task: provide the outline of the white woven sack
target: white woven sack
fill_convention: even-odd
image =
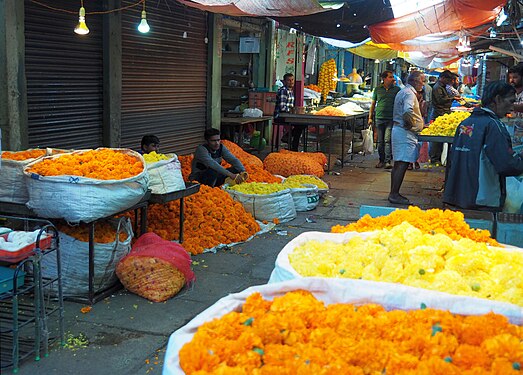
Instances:
[[[296,211],[301,212],[313,210],[319,203],[319,196],[318,189],[316,185],[308,184],[301,184],[305,187],[301,188],[290,188],[291,195],[293,199]]]
[[[224,190],[231,195],[232,199],[241,203],[245,210],[253,215],[254,218],[261,221],[271,221],[275,218],[278,218],[281,223],[287,222],[293,220],[297,215],[292,196],[289,189],[284,190],[270,194],[263,195],[247,194],[228,189],[224,185]]]
[[[130,252],[133,234],[130,219],[126,217],[118,219],[110,219],[109,221],[116,231],[115,241],[103,244],[99,243],[94,243],[94,293],[115,285],[117,278],[115,271],[116,266],[121,259]],[[78,240],[64,233],[59,232],[60,249],[62,290],[65,297],[86,296],[88,292],[89,284],[89,243]],[[56,261],[56,251],[47,255],[42,258],[42,275],[46,278],[55,278],[57,274]],[[126,239],[122,242],[119,241],[119,235],[120,231],[126,233]],[[55,284],[54,288],[53,292],[57,294],[57,289]]]
[[[62,218],[71,223],[89,222],[118,213],[138,203],[144,196],[148,189],[149,178],[143,157],[136,152],[129,149],[113,149],[113,150],[132,155],[140,160],[144,166],[143,172],[130,178],[119,180],[100,180],[82,177],[65,175],[57,176],[41,176],[27,171],[38,161],[29,164],[23,169],[29,193],[29,200],[26,205],[40,217],[47,218]],[[90,150],[79,150],[72,153],[84,153]],[[62,154],[48,157],[46,158],[59,158]]]
[[[264,299],[272,300],[276,297],[282,296],[288,292],[298,290],[308,290],[318,299],[328,305],[336,303],[349,303],[359,305],[373,303],[382,305],[387,309],[416,310],[423,304],[430,308],[448,310],[452,313],[463,315],[480,315],[492,312],[504,315],[514,324],[523,324],[523,314],[522,309],[514,305],[470,297],[453,295],[395,284],[369,282],[365,280],[350,280],[315,278],[303,278],[283,282],[251,287],[239,293],[231,294],[222,298],[194,318],[187,324],[171,334],[166,351],[163,370],[163,375],[179,375],[184,374],[180,366],[178,353],[185,344],[191,341],[198,328],[204,323],[223,316],[233,311],[240,311],[247,298],[254,293],[260,293]]]
[[[24,177],[24,167],[30,163],[41,158],[33,158],[21,161],[6,159],[1,159],[0,172],[0,201],[5,202],[21,204],[25,204],[29,200],[29,196],[25,178]],[[33,150],[31,148],[27,151]]]
[[[185,189],[186,188],[181,171],[181,164],[175,154],[170,154],[168,160],[161,160],[157,162],[147,164],[147,168],[149,175],[149,187],[153,194],[165,194]]]

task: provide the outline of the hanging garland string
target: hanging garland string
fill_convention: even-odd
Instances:
[[[138,0],[136,3],[123,7],[106,11],[97,11],[87,12],[84,14],[88,15],[91,15],[108,14],[121,11],[135,7],[145,2],[145,0]],[[31,2],[51,10],[59,12],[73,14],[77,14],[78,10],[72,11],[66,9],[56,8],[37,0],[31,0]]]

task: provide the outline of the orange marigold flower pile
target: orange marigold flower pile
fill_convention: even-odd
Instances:
[[[1,154],[1,158],[4,159],[8,160],[23,161],[29,159],[38,158],[46,155],[46,150],[38,149],[34,149],[32,150],[20,151],[16,152],[6,151]]]
[[[274,152],[276,153],[271,153],[265,158],[263,163],[266,170],[273,174],[280,175],[286,177],[293,175],[307,174],[314,175],[321,178],[324,174],[324,169],[323,164],[318,163],[318,161],[305,154],[306,155],[299,155],[302,153],[288,153]]]
[[[94,232],[95,238],[94,236],[95,243],[104,244],[114,242],[116,239],[116,230],[110,223],[103,221],[96,223]],[[89,225],[84,225],[72,226],[65,224],[58,224],[57,227],[58,230],[78,240],[85,242],[89,242]],[[119,235],[119,241],[123,242],[127,239],[129,235],[122,230]]]
[[[314,115],[323,116],[347,116],[346,113],[339,109],[332,106],[328,106],[314,113]]]
[[[436,209],[422,210],[418,207],[414,206],[409,206],[408,210],[396,210],[387,215],[373,218],[369,215],[365,215],[356,222],[345,225],[337,225],[331,228],[331,232],[336,233],[342,233],[352,231],[361,232],[365,232],[387,228],[391,228],[406,221],[423,232],[431,234],[441,233],[446,235],[454,240],[458,240],[462,238],[468,238],[478,242],[484,242],[493,246],[501,246],[498,242],[490,236],[489,230],[473,229],[465,221],[463,213],[458,211]]]
[[[191,171],[192,160],[194,159],[194,154],[189,154],[191,155],[186,155],[178,156],[178,159],[181,164],[182,170],[182,174],[184,181],[188,182]]]
[[[310,85],[305,85],[305,88],[307,88],[314,91],[322,93],[321,92],[322,90],[321,89],[318,85],[312,84],[308,84]]]
[[[63,154],[58,157],[51,159],[46,159],[33,165],[29,172],[45,176],[71,175],[84,177],[101,180],[119,180],[129,178],[137,175],[143,172],[144,168],[142,161],[136,157],[119,151],[108,149],[101,149],[99,150],[91,150],[84,152],[69,154]]]
[[[326,306],[307,291],[293,291],[268,302],[257,292],[248,297],[241,312],[232,312],[204,324],[198,330],[191,341],[182,347],[179,353],[181,367],[186,374],[254,374],[261,375],[284,374],[378,374],[433,375],[518,374],[523,360],[523,328],[509,323],[506,317],[493,313],[477,316],[462,316],[435,309],[424,309],[409,311],[396,310],[388,311],[376,304],[357,306],[350,304],[334,304]]]
[[[244,241],[259,231],[260,227],[251,214],[247,213],[241,203],[234,201],[229,194],[219,188],[212,188],[201,184],[199,192],[184,199],[185,206],[184,237],[183,247],[192,254],[200,254],[206,249],[212,248],[220,244],[229,244]],[[148,207],[148,230],[154,232],[163,238],[170,241],[179,239],[179,200],[164,204],[155,204]]]
[[[284,149],[279,150],[280,153],[295,155],[297,157],[307,157],[315,161],[321,165],[321,166],[325,166],[328,160],[325,154],[321,152],[300,152],[292,151]]]
[[[226,140],[222,140],[221,142],[233,155],[239,159],[244,166],[248,165],[252,165],[260,167],[264,167],[262,161],[257,157],[244,151],[241,147],[234,143],[230,141]]]

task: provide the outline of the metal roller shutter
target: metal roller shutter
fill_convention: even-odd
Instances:
[[[93,148],[102,146],[102,120],[103,108],[102,85],[103,81],[102,68],[102,15],[87,16],[86,20],[91,32],[83,37],[75,34],[73,30],[78,20],[79,1],[59,0],[52,1],[52,7],[69,10],[75,13],[66,13],[52,10],[27,0],[25,0],[25,32],[26,66],[29,133],[29,143],[30,147]],[[89,2],[86,11],[99,11],[95,2]]]
[[[202,142],[202,136],[206,125],[207,65],[207,44],[205,44],[207,19],[205,12],[183,6],[175,1],[147,2],[147,17],[151,30],[146,34],[138,33],[137,27],[140,20],[141,6],[134,12],[128,11],[122,13],[122,127],[121,142],[123,147],[138,148],[143,134],[153,133],[161,139],[163,152],[175,152],[181,155],[193,152],[196,146]],[[122,6],[133,3],[130,1],[122,1]]]

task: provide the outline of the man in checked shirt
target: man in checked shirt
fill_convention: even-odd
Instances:
[[[276,101],[274,115],[274,121],[282,123],[283,122],[279,115],[283,112],[289,113],[293,111],[295,99],[293,89],[295,81],[294,75],[290,73],[286,73],[283,77],[283,81],[284,85],[278,91],[276,97]],[[292,138],[290,145],[290,149],[294,151],[298,151],[299,143],[300,138],[304,127],[294,126],[291,132]]]

